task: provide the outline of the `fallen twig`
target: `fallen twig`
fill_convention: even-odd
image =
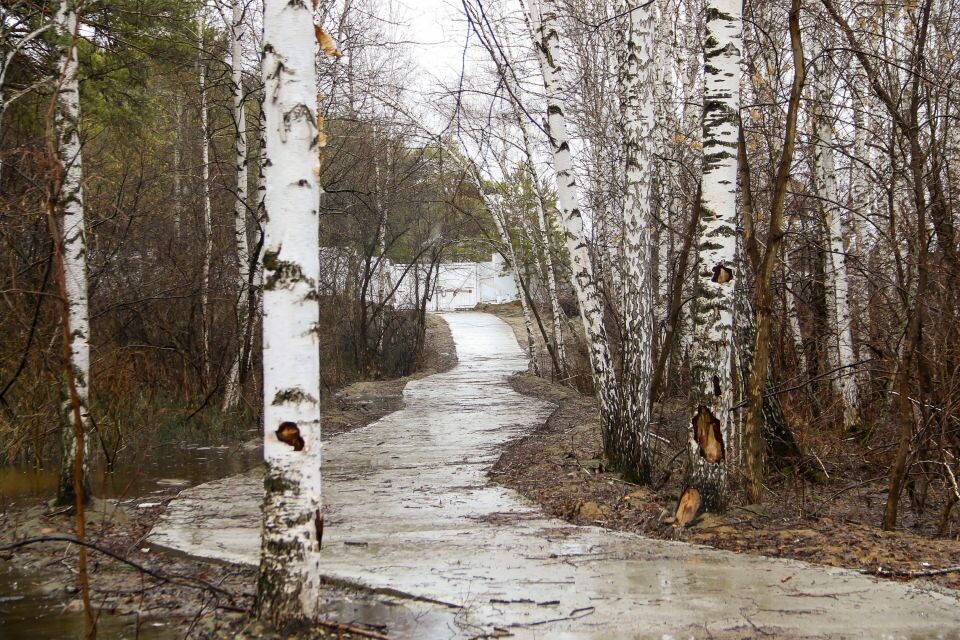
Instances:
[[[0,547],[0,552],[7,552],[33,544],[51,542],[64,542],[74,544],[92,549],[117,561],[132,567],[162,582],[168,582],[195,589],[209,591],[226,597],[231,601],[236,597],[232,593],[203,580],[177,575],[165,575],[121,556],[103,547],[89,542],[66,536],[42,536],[40,537],[28,538]]]
[[[390,637],[381,633],[352,625],[330,621],[316,621],[316,625],[338,631],[346,632],[363,637],[378,640],[390,640]]]
[[[907,571],[878,567],[875,569],[867,569],[861,570],[861,573],[884,577],[905,577],[909,578],[928,577],[960,572],[960,565],[936,569],[913,571]]]

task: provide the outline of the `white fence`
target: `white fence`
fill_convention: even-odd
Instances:
[[[493,254],[489,262],[459,262],[434,264],[433,273],[427,273],[431,266],[424,264],[394,264],[388,260],[384,268],[384,283],[374,276],[369,299],[374,300],[393,292],[391,303],[397,308],[415,308],[423,296],[424,288],[429,281],[428,310],[437,311],[447,311],[471,309],[482,303],[502,303],[518,300],[518,292],[512,274],[499,254]],[[321,295],[345,291],[351,287],[350,281],[356,282],[362,272],[361,262],[348,252],[333,248],[321,248]],[[382,287],[383,292],[375,291]]]
[[[473,308],[482,303],[503,303],[518,299],[518,292],[512,276],[500,256],[494,253],[490,262],[467,262],[439,263],[430,279],[431,289],[428,299],[428,309],[435,311],[449,311]],[[399,282],[394,297],[394,305],[399,308],[410,308],[415,306],[427,281],[427,265],[392,265],[393,282]]]

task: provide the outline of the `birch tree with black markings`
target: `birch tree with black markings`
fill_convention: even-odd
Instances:
[[[240,399],[240,373],[243,363],[247,331],[253,319],[248,301],[248,288],[250,284],[249,250],[247,232],[248,161],[245,100],[243,77],[243,43],[246,30],[244,23],[245,9],[244,0],[232,0],[232,19],[228,31],[231,41],[231,88],[235,131],[234,148],[235,180],[233,234],[237,272],[236,285],[237,289],[236,304],[237,329],[235,343],[236,350],[228,373],[223,401],[224,411],[233,408]]]
[[[319,304],[317,290],[319,263],[320,136],[316,87],[316,64],[320,27],[315,29],[311,7],[303,1],[269,0],[265,1],[262,70],[265,93],[264,101],[266,149],[265,229],[263,303],[263,365],[264,455],[266,467],[260,566],[256,609],[260,618],[279,627],[295,620],[316,617],[321,579],[317,565],[322,532],[320,470],[321,455],[320,418]]]
[[[732,417],[732,353],[734,314],[734,290],[737,225],[737,134],[739,123],[742,32],[741,5],[740,0],[708,0],[707,5],[704,62],[703,137],[703,171],[700,203],[701,213],[698,234],[697,288],[691,361],[689,454],[690,458],[690,483],[699,490],[705,509],[723,509],[728,497],[728,461],[737,457],[733,450],[735,422]]]
[[[617,2],[617,14],[627,16],[621,46],[623,50],[619,78],[623,116],[624,153],[626,161],[622,251],[625,264],[622,349],[622,414],[609,452],[615,466],[631,479],[643,483],[651,481],[652,453],[650,445],[651,385],[653,374],[653,285],[651,269],[653,214],[652,190],[654,139],[654,47],[655,11],[650,3],[631,1]]]
[[[559,37],[556,24],[557,8],[553,0],[530,0],[528,19],[534,39],[534,47],[543,77],[547,110],[546,128],[556,177],[557,204],[572,274],[571,279],[585,332],[592,370],[600,407],[601,425],[605,447],[609,452],[612,430],[620,415],[620,401],[615,372],[603,320],[604,306],[602,294],[596,278],[584,228],[563,103],[561,99],[562,88],[562,70],[560,64]]]
[[[78,27],[77,4],[76,0],[62,0],[54,19],[57,51],[59,55],[56,122],[57,150],[61,181],[57,201],[63,212],[62,227],[62,263],[68,323],[70,329],[69,360],[75,393],[84,432],[90,433],[90,329],[87,272],[87,236],[83,194],[82,149],[80,137],[80,100],[79,63],[76,44]],[[78,456],[82,459],[83,493],[89,494],[89,437],[82,438],[82,452],[79,447],[75,424],[75,410],[72,391],[67,390],[62,405],[62,454],[56,504],[73,505],[77,498],[74,481],[74,469]]]

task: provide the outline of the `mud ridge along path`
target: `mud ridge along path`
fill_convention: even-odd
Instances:
[[[392,637],[422,639],[471,637],[501,629],[520,638],[779,637],[960,638],[960,601],[955,593],[923,583],[902,584],[800,562],[744,555],[569,524],[546,516],[514,492],[492,484],[487,476],[503,444],[536,428],[553,410],[550,404],[516,394],[507,384],[508,375],[527,366],[524,355],[508,325],[488,313],[446,314],[460,361],[452,370],[408,383],[404,393],[405,408],[323,445],[325,530],[320,571],[329,579],[363,586],[414,604],[420,625],[386,623]],[[149,538],[152,543],[196,555],[249,564],[257,563],[261,475],[252,473],[187,489],[175,500]],[[356,609],[331,612],[363,621],[363,612]]]

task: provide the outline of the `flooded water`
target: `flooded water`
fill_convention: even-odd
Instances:
[[[171,444],[154,447],[130,458],[110,473],[95,468],[92,474],[92,490],[97,497],[145,505],[153,498],[208,481],[248,471],[262,461],[261,448],[236,445],[222,446],[190,446]],[[0,639],[75,639],[83,636],[83,616],[76,606],[75,597],[64,590],[51,590],[44,587],[42,576],[27,574],[14,568],[11,563],[0,560]],[[0,466],[0,511],[15,505],[31,505],[51,498],[56,490],[57,474],[55,469],[36,469]],[[136,616],[102,615],[97,623],[98,637],[114,639],[164,640],[181,637],[171,625],[159,619],[141,619]]]
[[[260,447],[246,447],[241,445],[197,446],[174,443],[154,446],[145,451],[124,457],[112,473],[96,465],[92,472],[92,491],[96,497],[118,499],[140,498],[154,494],[165,493],[178,486],[185,487],[246,471],[263,461]],[[14,504],[24,504],[52,498],[57,485],[57,469],[52,465],[45,469],[20,466],[0,466],[0,508]]]
[[[84,624],[82,615],[65,592],[45,590],[39,576],[26,574],[16,570],[6,562],[0,562],[0,638],[7,640],[73,640],[83,637]],[[161,620],[140,619],[136,616],[103,615],[97,622],[98,637],[113,640],[138,638],[142,640],[166,640],[179,637],[178,633]]]

